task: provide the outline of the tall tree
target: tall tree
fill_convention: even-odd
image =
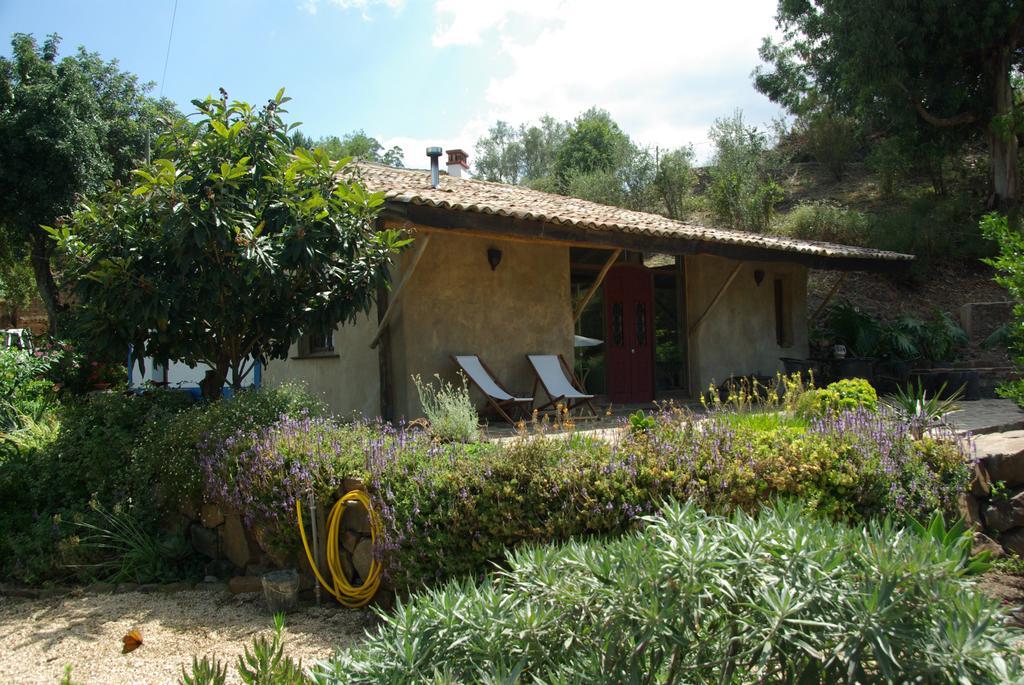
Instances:
[[[709,172],[710,182],[707,192],[713,212],[718,220],[733,227],[762,233],[769,227],[776,203],[783,199],[783,191],[777,181],[780,171],[781,162],[767,134],[745,124],[741,111],[737,110],[733,116],[716,120],[709,134],[715,146],[715,152]]]
[[[876,123],[882,130],[907,131],[919,126],[941,131],[982,132],[989,142],[994,193],[999,204],[1012,205],[1018,200],[1018,136],[1021,118],[1011,79],[1024,63],[1021,47],[1024,8],[1019,0],[971,0],[963,3],[946,0],[920,0],[910,3],[893,0],[779,0],[776,19],[784,34],[781,41],[765,39],[760,54],[768,66],[755,70],[755,87],[794,113],[805,113],[826,104],[836,112]]]
[[[395,231],[378,231],[373,220],[383,201],[383,194],[371,194],[346,171],[347,158],[334,162],[324,150],[293,150],[288,134],[292,128],[282,121],[283,90],[260,111],[243,102],[228,103],[226,92],[217,100],[194,101],[199,115],[195,122],[181,120],[157,141],[155,160],[134,172],[139,182],[131,187],[112,186],[109,192],[84,206],[66,226],[49,230],[70,257],[69,264],[77,270],[78,321],[95,345],[106,348],[134,347],[139,356],[210,366],[202,387],[206,397],[218,398],[226,379],[238,388],[254,361],[283,358],[302,331],[330,329],[369,310],[378,287],[387,283],[387,259],[406,243]]]
[[[49,316],[51,332],[56,332],[63,307],[52,267],[53,245],[39,225],[57,223],[72,210],[79,196],[101,190],[107,180],[125,181],[131,168],[145,155],[148,136],[157,130],[163,117],[174,114],[174,107],[166,100],[158,102],[145,95],[153,86],[139,82],[136,76],[120,70],[116,61],[107,62],[80,47],[76,54],[57,61],[60,37],[51,34],[40,48],[33,36],[16,33],[12,39],[12,58],[0,58],[0,228],[8,253],[29,255],[36,286]]]
[[[386,149],[380,141],[368,135],[362,130],[358,130],[339,138],[335,136],[327,136],[316,141],[312,146],[321,148],[333,159],[340,159],[350,157],[400,168],[404,166],[403,161],[403,151],[398,145]]]
[[[558,181],[565,189],[574,175],[613,171],[623,166],[632,152],[632,143],[607,111],[594,107],[581,114],[572,124],[565,140],[558,149],[553,171]]]

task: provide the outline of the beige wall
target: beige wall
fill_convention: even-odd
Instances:
[[[461,235],[447,235],[435,232],[410,280],[401,295],[399,307],[390,323],[396,417],[414,418],[421,414],[419,399],[409,377],[417,373],[427,381],[436,373],[453,380],[456,376],[450,354],[478,354],[512,393],[530,393],[534,378],[524,355],[532,353],[560,353],[572,360],[573,330],[569,270],[569,251],[567,247],[505,241]],[[487,259],[487,249],[494,246],[502,251],[501,264],[492,272]],[[474,390],[474,398],[479,402],[483,400]],[[404,257],[410,260],[412,249]]]
[[[711,382],[720,383],[731,376],[756,374],[771,375],[783,368],[779,357],[805,358],[808,354],[807,319],[807,268],[796,264],[766,262],[744,262],[735,278],[690,341],[691,382],[694,392],[703,391]],[[687,315],[691,327],[708,306],[735,267],[737,261],[706,255],[695,255],[686,257],[687,289]],[[792,330],[792,344],[781,348],[776,341],[773,279],[780,276],[786,279],[789,314]],[[763,269],[765,276],[759,287],[754,281],[755,269]]]
[[[377,350],[368,347],[376,329],[377,316],[375,308],[367,317],[360,317],[356,324],[339,326],[334,335],[335,355],[303,358],[296,358],[297,345],[292,345],[288,360],[275,360],[264,369],[262,378],[264,385],[271,386],[288,381],[303,382],[310,392],[326,402],[331,412],[339,417],[350,418],[355,415],[371,418],[379,415],[380,400],[379,365]]]

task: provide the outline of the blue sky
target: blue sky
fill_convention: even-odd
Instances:
[[[764,125],[781,112],[752,88],[750,79],[760,38],[774,31],[774,0],[703,2],[567,0],[178,0],[165,81],[161,82],[175,0],[0,0],[0,27],[4,28],[3,54],[9,54],[9,33],[61,34],[65,54],[82,45],[150,81],[188,112],[190,100],[226,88],[232,97],[260,103],[283,86],[294,99],[288,109],[309,135],[342,134],[358,129],[405,149],[407,165],[424,166],[423,147],[434,144],[471,150],[477,139],[498,118],[518,124],[549,113],[566,120],[594,104],[606,109],[638,143],[669,148],[692,143],[701,159],[709,153],[705,132],[715,119],[742,107],[749,121]]]

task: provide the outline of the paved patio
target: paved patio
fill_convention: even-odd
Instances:
[[[956,429],[961,432],[969,432],[975,435],[1005,432],[1024,429],[1024,412],[1013,401],[1005,399],[984,399],[976,401],[960,402],[958,410],[949,414],[947,418]]]

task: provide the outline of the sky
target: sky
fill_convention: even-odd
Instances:
[[[64,55],[82,45],[156,85],[152,93],[172,98],[183,112],[193,111],[189,101],[226,89],[231,97],[261,104],[285,86],[290,121],[302,121],[302,131],[314,137],[364,130],[387,145],[401,145],[407,167],[427,167],[426,146],[461,147],[472,155],[475,143],[498,118],[516,125],[535,121],[545,113],[567,121],[592,106],[604,108],[637,143],[666,149],[692,144],[701,162],[712,153],[706,132],[715,120],[741,108],[747,121],[764,127],[783,112],[752,88],[751,73],[759,62],[756,51],[764,36],[776,34],[774,0],[269,0],[0,0],[0,27],[3,33],[60,34]],[[10,56],[9,42],[3,42],[0,54]]]

